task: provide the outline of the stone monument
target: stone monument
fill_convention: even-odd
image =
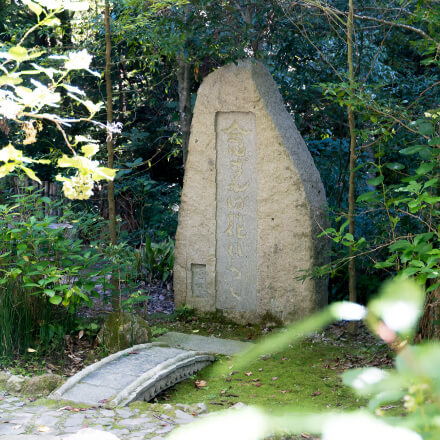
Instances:
[[[304,270],[327,262],[328,245],[326,240],[316,238],[321,229],[327,226],[325,211],[325,191],[312,158],[290,115],[286,111],[276,84],[262,63],[248,60],[225,66],[207,76],[199,89],[193,117],[176,238],[174,276],[175,302],[177,306],[186,304],[202,311],[221,311],[227,318],[240,323],[274,319],[284,322],[300,319],[327,303],[327,279],[297,280]]]

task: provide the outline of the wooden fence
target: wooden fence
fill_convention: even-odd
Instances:
[[[45,214],[49,216],[55,215],[58,216],[63,214],[64,206],[68,201],[63,195],[62,189],[62,185],[53,182],[43,181],[40,185],[38,182],[31,180],[26,176],[23,178],[13,177],[10,181],[10,187],[9,189],[12,194],[16,195],[29,193],[35,191],[41,191],[41,197],[47,197],[53,202],[60,202],[53,206],[52,204],[44,203],[45,210]],[[34,188],[31,191],[30,187]]]

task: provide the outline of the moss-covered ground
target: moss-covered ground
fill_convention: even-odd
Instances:
[[[243,369],[234,368],[234,357],[219,356],[216,363],[206,368],[190,379],[182,382],[162,393],[156,401],[160,402],[192,404],[198,402],[205,402],[210,410],[226,408],[238,402],[261,406],[266,408],[295,407],[314,410],[333,409],[356,409],[367,403],[357,398],[350,390],[342,384],[341,373],[347,369],[372,365],[387,367],[392,363],[389,351],[362,328],[356,336],[349,335],[344,325],[329,327],[324,333],[307,338],[297,344],[286,347],[283,351],[256,359]],[[153,325],[169,330],[257,342],[265,334],[277,330],[271,322],[261,326],[241,326],[216,320],[211,317],[189,317],[184,319],[169,321],[156,321]]]
[[[235,370],[233,359],[221,356],[216,364],[202,370],[198,375],[177,385],[161,395],[160,401],[189,404],[199,402],[205,402],[211,409],[230,406],[238,402],[270,408],[284,406],[299,406],[303,409],[310,409],[317,410],[325,408],[358,408],[362,404],[352,392],[342,384],[339,376],[340,370],[330,368],[333,359],[343,354],[339,348],[305,341],[273,355],[261,357],[250,364],[244,369]],[[219,370],[226,365],[229,374],[219,374]]]

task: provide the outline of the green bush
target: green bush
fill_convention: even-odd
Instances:
[[[97,266],[102,257],[94,249],[86,247],[82,241],[71,236],[69,226],[62,217],[46,216],[54,207],[48,198],[40,196],[39,192],[28,190],[25,194],[10,196],[5,204],[0,204],[0,354],[10,355],[15,352],[24,352],[29,349],[48,349],[52,343],[62,340],[67,331],[75,326],[75,313],[80,305],[92,303],[90,297],[95,294],[95,284],[99,283],[99,277],[103,271]]]

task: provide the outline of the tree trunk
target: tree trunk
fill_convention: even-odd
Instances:
[[[355,119],[353,107],[350,103],[347,108],[350,136],[349,169],[350,173],[349,180],[348,209],[349,232],[354,238],[355,232],[355,219],[354,215],[355,201],[355,178],[356,156],[356,146]],[[347,19],[347,59],[349,70],[350,98],[354,95],[355,77],[353,61],[353,21],[354,11],[353,0],[349,0],[349,11]],[[349,246],[349,257],[350,257],[348,269],[349,277],[349,300],[355,303],[357,298],[356,289],[356,267],[353,246]],[[357,328],[356,321],[350,321],[349,331],[355,332]]]
[[[106,140],[108,161],[107,166],[112,169],[114,165],[114,143],[112,134],[110,127],[113,121],[112,91],[111,74],[111,54],[110,21],[110,11],[109,0],[106,0],[105,5],[105,39],[106,43],[105,62],[105,76],[107,99],[106,103],[107,117],[107,138]],[[116,223],[115,197],[114,194],[114,182],[109,180],[107,189],[108,197],[108,218],[109,224],[110,242],[113,246],[117,244]],[[117,295],[118,281],[113,273],[111,281],[115,290],[112,296],[112,305],[114,310],[120,310],[120,302]]]
[[[178,87],[179,101],[180,123],[182,134],[183,165],[185,166],[188,153],[188,148],[192,116],[191,99],[191,65],[185,58],[184,54],[182,52],[178,57],[178,69],[177,73]]]

